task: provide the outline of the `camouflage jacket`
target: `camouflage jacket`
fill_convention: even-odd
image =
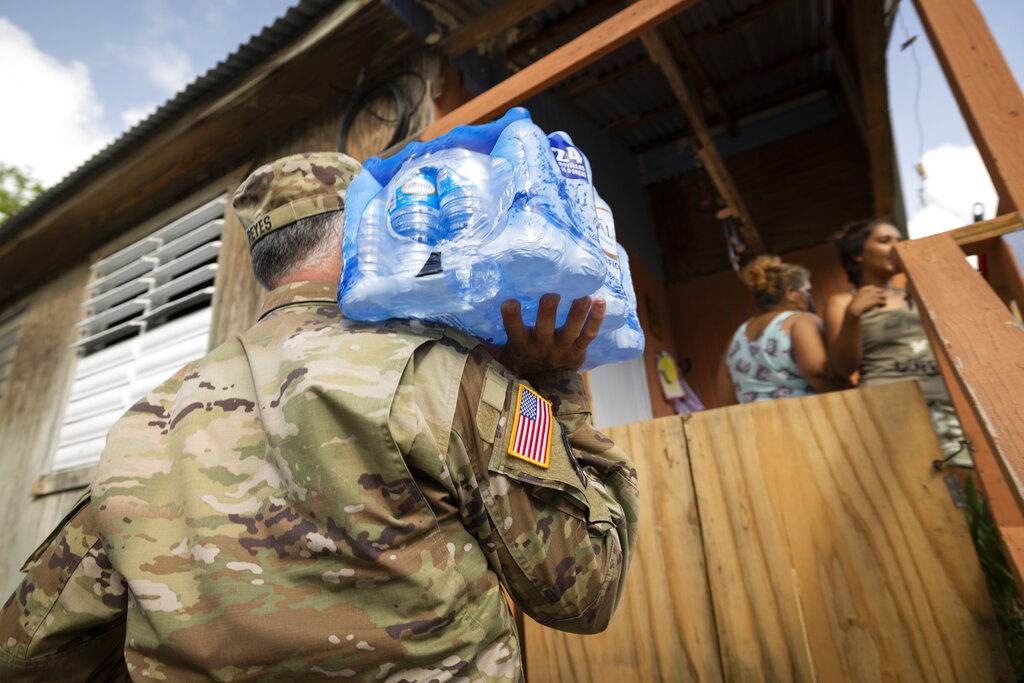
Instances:
[[[133,679],[282,681],[336,676],[375,680],[521,680],[520,643],[502,585],[516,604],[542,624],[569,631],[594,632],[605,627],[620,597],[637,536],[637,475],[626,454],[593,428],[581,377],[567,370],[531,377],[527,384],[550,402],[553,416],[547,467],[509,454],[521,380],[512,377],[472,338],[444,326],[404,321],[365,325],[342,317],[333,299],[333,283],[300,283],[270,293],[259,323],[169,379],[130,410],[111,430],[91,493],[96,529],[82,509],[40,549],[0,619],[0,677],[87,679],[94,665],[98,681],[111,679],[110,643],[123,639],[125,662]]]

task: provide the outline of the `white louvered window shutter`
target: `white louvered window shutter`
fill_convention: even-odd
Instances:
[[[95,464],[103,448],[107,431],[126,410],[188,362],[202,357],[207,351],[211,321],[211,303],[227,195],[223,195],[93,265],[89,298],[83,305],[88,316],[80,323],[81,339],[73,345],[80,353],[50,471],[65,470]]]

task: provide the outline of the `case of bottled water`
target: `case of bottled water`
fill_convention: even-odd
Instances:
[[[525,321],[533,322],[540,296],[551,291],[562,295],[556,322],[562,325],[572,299],[589,294],[606,298],[608,314],[598,341],[630,323],[630,310],[610,208],[595,195],[589,161],[563,131],[547,135],[530,120],[527,110],[517,107],[490,124],[460,127],[428,143],[412,143],[392,158],[369,158],[347,191],[343,243],[344,268],[337,298],[346,316],[362,320],[381,320],[393,317],[433,320],[456,326],[483,339],[500,344],[506,340],[499,308],[504,299],[517,298],[521,303]]]

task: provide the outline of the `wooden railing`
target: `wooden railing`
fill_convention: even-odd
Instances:
[[[990,506],[1019,588],[1024,595],[1024,395],[1024,332],[1014,320],[1010,311],[986,280],[965,261],[964,254],[982,254],[1005,248],[1000,236],[1024,228],[1021,214],[1013,213],[944,233],[899,244],[896,251],[907,277],[950,393],[974,453],[978,482]],[[1017,279],[1015,290],[1020,291],[1020,271],[1000,275]]]

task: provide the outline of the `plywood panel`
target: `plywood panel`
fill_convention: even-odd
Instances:
[[[903,383],[803,398],[764,402],[694,414],[684,422],[697,496],[725,676],[728,681],[997,681],[1013,680],[963,515],[953,507],[940,476],[929,465],[940,450],[916,383]]]
[[[626,591],[607,630],[598,635],[574,635],[542,627],[527,618],[525,628],[528,680],[532,683],[587,683],[637,681],[722,681],[707,584],[697,512],[680,418],[665,418],[608,430],[608,435],[629,451],[640,473],[641,525],[636,558],[630,570]]]

